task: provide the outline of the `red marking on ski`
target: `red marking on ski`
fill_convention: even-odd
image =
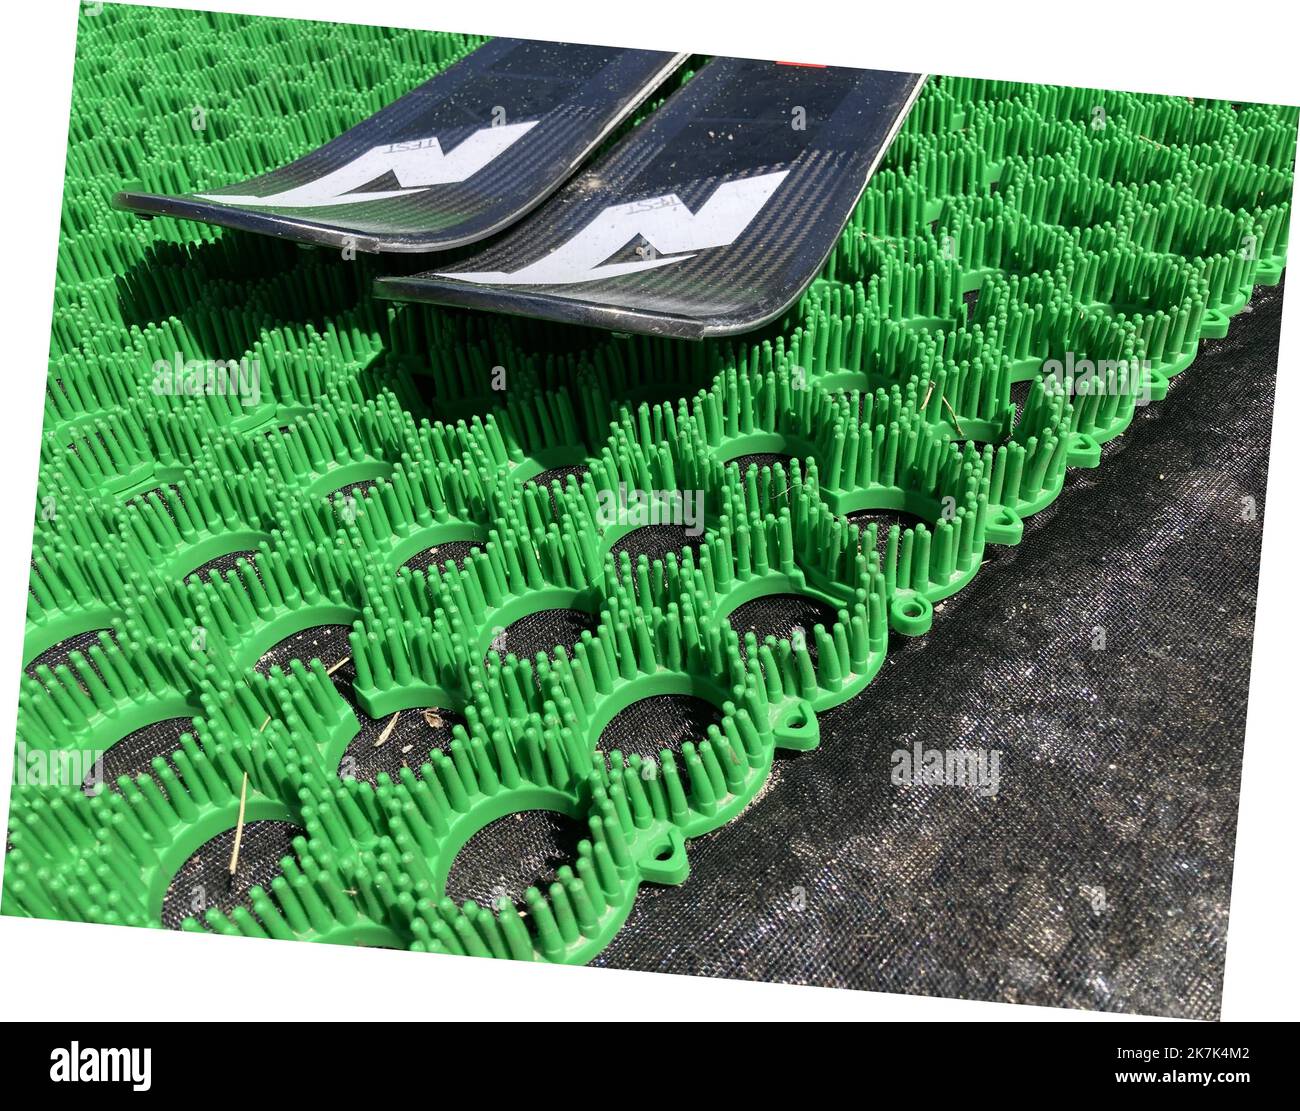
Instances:
[[[779,65],[806,68],[827,68],[826,64],[812,63],[808,63],[785,61],[776,61],[775,64]]]

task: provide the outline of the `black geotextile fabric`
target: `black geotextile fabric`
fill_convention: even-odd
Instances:
[[[489,646],[489,651],[496,651],[502,659],[511,653],[522,659],[534,659],[538,652],[550,652],[561,646],[570,652],[580,641],[584,632],[595,632],[598,625],[597,616],[584,611],[570,608],[551,608],[530,613],[497,631]]]
[[[583,823],[551,810],[533,810],[513,813],[490,823],[468,840],[454,860],[446,882],[446,895],[457,901],[473,900],[484,906],[494,906],[502,896],[522,905],[527,889],[533,885],[542,888],[554,881],[559,868],[577,860],[579,843],[590,834]]]
[[[193,853],[174,875],[164,895],[161,918],[165,928],[178,930],[186,919],[214,906],[227,913],[239,906],[251,910],[250,890],[257,885],[269,891],[274,880],[282,874],[281,863],[286,856],[295,856],[292,843],[295,837],[306,836],[306,829],[291,822],[275,820],[255,820],[243,825],[237,859],[234,855],[235,829],[229,829],[213,837]],[[236,866],[233,874],[230,869],[233,857]]]
[[[90,657],[85,654],[98,644],[101,633],[107,633],[115,642],[118,636],[112,628],[105,628],[86,631],[60,641],[35,657],[24,667],[25,674],[31,678],[37,678],[37,669],[42,666],[47,666],[53,669],[61,665],[70,665],[73,652],[82,652],[88,665],[98,671]]]
[[[710,725],[722,725],[722,711],[711,703],[701,698],[689,695],[666,694],[642,698],[620,712],[602,731],[597,746],[601,752],[608,753],[616,750],[626,756],[636,755],[645,758],[656,758],[664,749],[680,755],[686,742],[697,742],[707,736]]]
[[[195,736],[197,731],[192,717],[172,717],[155,722],[134,731],[112,745],[104,752],[99,768],[93,770],[83,779],[82,790],[88,794],[97,793],[101,786],[118,791],[117,782],[122,775],[132,778],[151,772],[153,759],[161,757],[176,771],[175,765],[170,756],[181,747],[181,738],[187,733]]]
[[[1062,499],[1029,521],[1020,547],[989,549],[991,561],[968,588],[938,608],[932,632],[918,639],[896,638],[882,672],[861,696],[821,716],[821,744],[814,752],[778,757],[770,783],[740,819],[687,844],[692,874],[681,888],[643,886],[627,924],[594,964],[613,967],[1200,1018],[1218,1017],[1220,1005],[1282,295],[1261,287],[1226,339],[1207,343],[1164,401],[1143,409],[1124,437],[1107,446],[1100,470],[1070,470]],[[1000,750],[1000,789],[987,797],[963,787],[894,785],[891,752],[924,747]]]

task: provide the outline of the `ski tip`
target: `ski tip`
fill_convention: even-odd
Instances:
[[[112,195],[111,206],[115,209],[133,213],[145,219],[163,216],[291,241],[310,247],[323,247],[368,254],[389,253],[428,253],[465,246],[474,241],[474,237],[455,238],[439,233],[390,235],[378,234],[272,212],[259,212],[189,195],[154,194],[125,190]]]
[[[532,218],[473,256],[423,273],[379,279],[373,289],[380,298],[473,308],[623,332],[697,340],[750,333],[773,321],[798,301],[830,254],[863,191],[922,88],[924,75],[801,65],[774,71],[781,63],[718,57],[594,167],[574,179]],[[797,106],[786,120],[787,104],[819,103],[812,116]]]
[[[147,219],[164,214],[159,208],[159,202],[172,198],[159,197],[155,195],[128,190],[121,190],[113,194],[110,199],[110,207],[115,210],[133,213]]]
[[[370,253],[429,253],[459,248],[497,235],[545,200],[688,59],[689,54],[495,38],[353,127],[304,154],[284,148],[285,164],[266,169],[266,151],[244,158],[245,166],[206,167],[218,184],[214,190],[173,195],[125,189],[113,196],[114,207],[148,217],[167,216],[319,246]],[[503,81],[513,81],[520,101],[519,118],[505,119],[501,105]],[[226,171],[243,168],[245,180],[230,181]]]

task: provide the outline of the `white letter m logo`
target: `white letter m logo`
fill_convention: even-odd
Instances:
[[[443,272],[436,276],[483,285],[518,284],[543,285],[575,284],[649,270],[678,263],[694,257],[695,252],[732,244],[764,206],[790,171],[783,171],[721,184],[695,214],[691,212],[675,193],[607,207],[586,227],[543,258],[512,272]],[[650,258],[600,265],[639,235],[654,248]]]

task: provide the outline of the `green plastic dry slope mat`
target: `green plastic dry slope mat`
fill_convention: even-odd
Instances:
[[[960,591],[1060,495],[1069,468],[1097,468],[1103,451],[1171,383],[1285,265],[1297,122],[1295,109],[941,77],[929,79],[808,290],[751,337],[690,342],[374,298],[379,263],[161,215],[146,223],[111,207],[113,193],[210,193],[306,155],[482,45],[464,36],[108,6],[80,21],[3,897],[6,914],[562,962],[589,961],[620,931],[642,884],[691,884],[687,842],[756,810],[777,752],[816,750],[824,713],[861,693],[904,641],[928,633],[936,605]],[[779,638],[755,627],[754,606],[792,595],[823,616]],[[537,866],[531,885],[514,893],[478,855],[494,837]],[[518,832],[539,825],[576,830],[558,858]]]

